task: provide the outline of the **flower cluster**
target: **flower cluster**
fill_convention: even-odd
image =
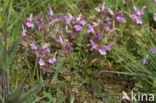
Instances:
[[[84,44],[82,45],[88,47],[87,45],[89,44],[89,50],[92,51],[96,51],[95,53],[99,54],[99,55],[103,56],[107,55],[107,53],[112,51],[113,49],[112,47],[116,44],[115,41],[104,42],[105,38],[109,35],[103,35],[105,34],[110,32],[110,31],[118,26],[118,24],[125,24],[126,22],[126,17],[124,13],[120,11],[114,11],[110,8],[112,7],[106,8],[106,2],[104,2],[101,7],[96,7],[95,9],[96,13],[96,17],[91,18],[91,19],[87,18],[87,20],[81,13],[80,15],[75,17],[71,14],[70,13],[64,14],[58,15],[60,16],[55,16],[53,11],[51,7],[49,7],[49,12],[47,13],[49,17],[48,23],[44,21],[46,20],[42,17],[38,17],[38,18],[33,17],[33,13],[31,13],[29,18],[23,23],[22,28],[22,35],[26,38],[31,38],[31,40],[29,40],[29,44],[31,48],[31,49],[38,58],[38,63],[40,67],[44,71],[46,70],[47,66],[54,64],[56,61],[56,55],[51,55],[53,54],[50,48],[50,47],[55,48],[53,51],[59,51],[61,55],[61,53],[68,53],[75,50],[74,46],[76,46],[74,39],[75,40],[80,39],[78,35],[83,34],[82,39],[88,44]],[[36,30],[35,27],[39,31],[43,33],[47,32],[47,39],[44,41],[48,41],[50,43],[40,43],[38,47],[37,45],[36,47],[35,40],[37,40],[30,35],[31,32]],[[147,7],[145,6],[141,9],[134,7],[134,12],[131,16],[136,22],[138,24],[143,24],[141,17],[142,16],[144,15],[144,9]],[[147,64],[147,58],[149,57],[146,57],[143,63],[143,64]],[[55,43],[56,48],[52,46],[52,42]],[[125,0],[123,0],[123,3],[125,4],[128,2]],[[156,14],[154,14],[154,19],[156,22]]]

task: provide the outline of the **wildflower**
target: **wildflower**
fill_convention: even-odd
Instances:
[[[156,13],[154,13],[154,20],[156,23]]]
[[[101,10],[104,11],[105,9],[105,0],[101,8]]]
[[[96,35],[98,40],[101,40],[103,36],[101,33],[99,33]]]
[[[74,50],[71,44],[69,45],[68,46],[68,50],[73,51]]]
[[[141,19],[141,15],[144,15],[144,10],[146,7],[145,5],[141,10],[138,8],[134,7],[135,13],[131,15],[134,20],[136,20],[137,24],[143,24],[142,20]]]
[[[36,51],[35,50],[35,54],[38,58],[39,57],[39,53]]]
[[[33,13],[31,13],[29,18],[28,19],[27,23],[26,21],[26,26],[29,28],[33,28],[34,26],[33,21],[36,19],[31,17],[33,17]]]
[[[126,4],[128,2],[125,0],[123,0],[123,4]]]
[[[96,49],[97,48],[95,42],[94,44],[93,40],[90,40],[91,46],[92,46],[91,50]]]
[[[67,25],[71,23],[70,22],[73,18],[73,16],[69,13],[68,12],[68,16],[69,17],[65,16],[66,23]]]
[[[156,0],[154,0],[154,4],[156,5]]]
[[[142,24],[143,23],[141,19],[141,16],[137,16],[136,14],[133,14],[131,15],[134,20],[136,20],[137,24]]]
[[[49,61],[47,61],[51,64],[54,64],[56,61],[56,59],[51,55],[50,54]]]
[[[93,27],[89,24],[88,23],[88,27],[87,34],[88,34],[92,32],[93,34],[95,32]]]
[[[53,16],[53,9],[52,11],[51,7],[49,7],[49,13],[47,13],[51,16]]]
[[[41,67],[45,65],[45,61],[41,58],[39,60],[39,64]]]
[[[108,9],[108,13],[112,15],[114,15],[114,13],[109,7]]]
[[[86,24],[86,21],[83,19],[78,23],[83,26]]]
[[[49,54],[50,50],[49,47],[48,49],[49,45],[50,44],[44,44],[44,46],[42,48],[44,52],[48,52]]]
[[[110,31],[110,27],[108,26],[112,23],[111,22],[107,22],[105,25],[105,27],[106,31]]]
[[[33,41],[31,41],[30,44],[32,50],[37,50],[37,47]]]
[[[100,12],[101,10],[100,9],[96,7],[96,9],[95,7],[96,12]]]
[[[112,46],[116,44],[114,43],[110,43],[107,47],[108,52],[109,51],[112,51],[111,45]]]
[[[56,40],[62,44],[64,44],[61,36],[59,34],[59,40]]]
[[[22,35],[25,36],[26,36],[26,32],[28,31],[24,28],[24,25],[22,25]]]
[[[60,23],[61,22],[63,21],[63,17],[61,15],[59,18]]]
[[[156,54],[156,50],[153,48],[151,48],[152,54]]]
[[[101,55],[106,55],[106,51],[102,49],[99,49],[100,56]]]
[[[76,25],[73,27],[77,30],[75,31],[82,31],[83,27],[82,29],[82,26],[78,25]]]
[[[144,59],[143,64],[144,65],[148,64],[148,60],[147,60],[149,56],[148,53]]]
[[[38,26],[38,30],[41,30],[43,26],[43,18],[41,17],[39,17],[39,21],[37,22]]]
[[[118,22],[122,22],[121,23],[125,22],[125,20],[122,15],[122,13],[119,17],[118,15],[117,18],[116,18]]]

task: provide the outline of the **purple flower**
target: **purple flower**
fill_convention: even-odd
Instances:
[[[112,15],[114,15],[114,13],[109,7],[108,9],[108,13]]]
[[[69,51],[73,51],[74,50],[71,44],[69,46],[68,44],[68,49]]]
[[[35,50],[35,54],[38,58],[39,57],[39,53],[36,51]]]
[[[112,23],[111,22],[107,22],[105,25],[105,27],[106,31],[110,31],[110,27],[108,26]]]
[[[37,22],[38,26],[38,30],[41,30],[43,26],[43,18],[41,17],[39,17],[39,21]]]
[[[152,54],[156,54],[156,50],[153,48],[151,48]]]
[[[32,50],[37,50],[37,47],[33,41],[31,41],[30,44]]]
[[[101,55],[106,55],[106,51],[102,49],[99,49],[100,56]]]
[[[82,29],[82,26],[78,25],[76,25],[73,27],[77,30],[75,31],[82,31],[83,27]]]
[[[112,51],[111,45],[112,46],[116,44],[114,43],[110,43],[107,47],[108,52],[109,51]]]
[[[154,20],[156,23],[156,13],[154,13]]]
[[[96,7],[96,9],[95,7],[96,12],[100,12],[101,10],[100,9]]]
[[[49,7],[49,13],[47,13],[51,16],[53,16],[53,9],[52,11],[51,7]]]
[[[141,16],[137,16],[136,14],[133,14],[131,15],[134,20],[136,20],[137,24],[142,24],[143,23],[141,19]]]
[[[118,17],[116,18],[118,22],[124,23],[125,21],[125,20],[121,14],[120,16],[116,16]]]
[[[44,46],[42,48],[44,52],[48,52],[49,54],[50,50],[49,47],[48,49],[49,45],[50,44],[44,44]]]
[[[101,33],[99,33],[96,35],[98,40],[101,40],[103,36]]]
[[[149,56],[148,57],[148,53],[144,59],[143,64],[144,65],[148,64],[148,60],[147,60]]]
[[[141,15],[141,12],[139,8],[134,7],[135,14],[137,15]]]
[[[96,49],[97,48],[95,42],[94,44],[93,40],[90,40],[91,46],[92,46],[91,50]]]
[[[144,15],[144,10],[146,7],[145,5],[141,10],[141,14]]]
[[[45,65],[45,61],[41,58],[39,60],[39,64],[41,67]]]
[[[26,26],[29,28],[33,28],[34,27],[33,20],[34,22],[35,18],[33,18],[33,13],[31,13],[29,18],[28,19],[27,23],[26,21]]]
[[[73,18],[73,16],[69,13],[68,12],[68,16],[69,17],[65,16],[66,23],[67,25],[71,23],[70,22]]]
[[[24,25],[22,25],[22,33],[20,33],[24,36],[26,36],[26,32],[28,31],[24,28]]]
[[[51,64],[54,64],[56,61],[56,59],[51,55],[50,54],[49,61],[47,61]]]
[[[156,6],[156,0],[153,1]]]
[[[101,10],[104,11],[105,9],[105,0],[101,8]]]
[[[92,32],[93,34],[95,32],[93,27],[89,24],[88,23],[88,27],[87,34],[88,34]]]
[[[87,23],[86,22],[83,18],[79,23],[80,24],[83,26]]]
[[[125,0],[123,0],[123,4],[126,4],[128,2]]]
[[[59,34],[59,40],[56,40],[62,44],[64,44],[61,36]]]
[[[63,21],[63,17],[61,15],[59,18],[60,23],[61,22]]]

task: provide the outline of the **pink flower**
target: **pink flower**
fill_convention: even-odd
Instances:
[[[31,13],[29,18],[28,19],[27,23],[26,21],[26,26],[29,28],[33,28],[34,27],[33,20],[34,22],[35,18],[33,18],[33,13]]]
[[[154,4],[156,5],[156,0],[154,0]]]
[[[156,23],[156,13],[154,13],[154,20]]]
[[[26,36],[26,34],[27,30],[25,29],[23,23],[22,25],[22,35],[25,36]]]
[[[93,27],[89,24],[88,23],[88,27],[87,34],[92,33],[94,33],[95,32]]]
[[[86,21],[83,19],[78,23],[83,26],[86,24]]]
[[[109,7],[108,9],[108,13],[112,15],[114,15],[114,13]]]
[[[148,60],[147,60],[149,56],[147,54],[145,58],[144,57],[143,65],[144,65],[148,64]]]
[[[49,61],[47,61],[51,64],[54,64],[56,61],[56,59],[51,55],[50,54]]]
[[[123,0],[123,4],[126,4],[128,2],[125,0]]]
[[[103,36],[101,33],[99,33],[96,35],[98,40],[101,40]]]
[[[101,10],[104,11],[105,9],[105,0],[101,8]]]
[[[96,9],[95,7],[96,12],[100,12],[101,10],[100,9],[96,7]]]
[[[45,65],[45,61],[41,58],[39,60],[39,64],[41,67]]]
[[[51,16],[53,16],[53,9],[52,11],[51,7],[49,7],[49,13],[47,13]]]
[[[133,14],[131,15],[134,20],[136,20],[137,24],[142,24],[143,23],[141,19],[141,16],[137,16],[136,14]]]
[[[49,45],[50,44],[44,44],[44,46],[42,48],[44,52],[48,52],[49,54],[50,50],[49,47],[48,49]]]
[[[33,41],[31,41],[30,44],[32,50],[37,50],[37,47]]]
[[[56,40],[62,44],[64,44],[61,36],[59,34],[59,40]]]
[[[110,43],[107,47],[108,52],[109,51],[112,51],[111,45],[112,46],[116,44],[114,43]]]
[[[68,49],[69,51],[73,51],[74,50],[71,44],[69,46],[68,44]]]
[[[125,21],[125,20],[121,14],[120,16],[116,16],[118,17],[116,18],[118,22],[124,23]]]
[[[82,31],[83,27],[82,29],[82,26],[78,25],[76,25],[73,27],[77,30],[75,31]]]
[[[99,49],[100,56],[101,55],[106,55],[106,51],[102,49]]]
[[[153,48],[151,48],[152,54],[156,54],[156,50]]]
[[[94,44],[93,40],[90,40],[91,46],[92,46],[91,50],[96,49],[97,48],[95,42]]]
[[[69,13],[68,12],[68,16],[69,17],[65,16],[66,23],[67,25],[71,23],[70,22],[73,18],[73,16]]]
[[[39,17],[39,21],[37,22],[38,26],[38,30],[41,30],[43,27],[43,18],[41,17]]]
[[[105,27],[106,31],[110,31],[110,27],[108,26],[112,23],[111,22],[107,22],[105,25]]]

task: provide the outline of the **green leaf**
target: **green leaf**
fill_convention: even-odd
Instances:
[[[19,36],[19,38],[14,42],[12,47],[11,48],[8,52],[8,56],[7,63],[9,69],[10,65],[15,57],[17,52],[19,42],[21,38],[21,36]]]
[[[56,69],[55,67],[56,71],[51,81],[51,85],[57,78],[57,76],[61,69],[62,65],[62,63],[58,63]]]
[[[3,71],[4,71],[4,46],[2,42],[2,40],[0,40],[0,70]]]
[[[9,97],[7,101],[7,103],[20,103],[18,102],[20,98],[24,91],[25,90],[21,87],[17,89],[16,89],[15,93],[14,93],[10,96]]]
[[[18,102],[15,103],[30,103],[28,101],[34,97],[41,89],[42,88],[44,83],[42,83],[40,84],[26,92],[26,93],[22,95]]]

